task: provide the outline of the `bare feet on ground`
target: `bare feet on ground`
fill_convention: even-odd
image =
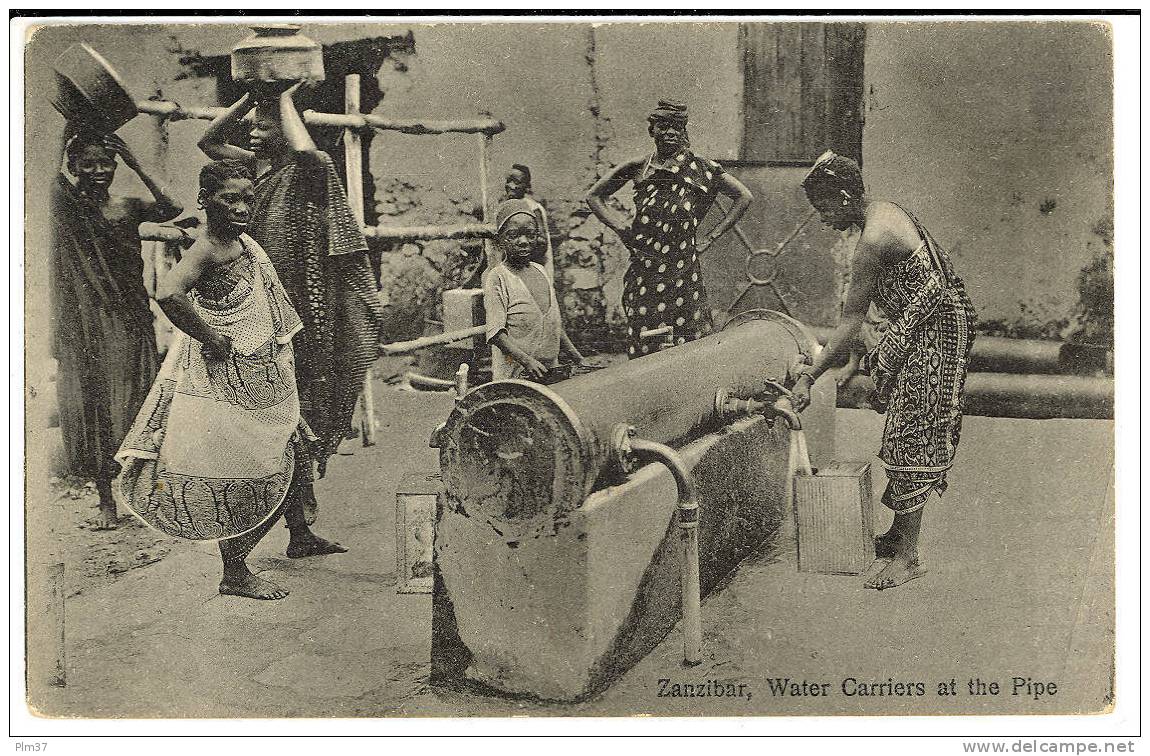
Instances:
[[[900,535],[894,530],[892,525],[892,529],[874,538],[874,549],[876,558],[883,559],[887,559],[891,558],[895,555],[900,539]]]
[[[219,586],[219,592],[224,595],[231,595],[263,600],[277,600],[282,599],[289,595],[289,591],[269,581],[261,579],[246,570],[243,574],[225,576]]]
[[[922,568],[917,556],[895,555],[890,561],[878,574],[864,583],[864,587],[877,590],[883,590],[896,587],[926,574],[926,570]]]
[[[336,542],[326,540],[311,532],[297,537],[293,535],[286,551],[287,556],[294,559],[312,556],[347,552],[348,548]]]
[[[101,503],[96,515],[92,521],[94,530],[112,530],[118,528],[118,518],[114,502],[109,505]]]

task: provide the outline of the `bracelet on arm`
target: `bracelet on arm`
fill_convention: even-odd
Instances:
[[[813,369],[809,369],[805,370],[800,370],[796,379],[796,383],[803,378],[809,379],[811,384],[813,385],[817,382],[817,378],[813,375]]]

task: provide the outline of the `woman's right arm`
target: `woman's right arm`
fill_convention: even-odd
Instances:
[[[849,353],[849,349],[859,332],[874,294],[883,260],[884,248],[864,232],[857,245],[852,265],[851,281],[840,321],[816,359],[813,365],[801,371],[793,388],[795,410],[802,411],[810,402],[810,391],[817,379]]]
[[[173,324],[182,331],[202,343],[209,355],[218,359],[225,359],[231,352],[231,340],[208,325],[196,312],[187,295],[200,279],[209,261],[205,249],[193,246],[169,272],[159,284],[156,294],[156,300],[161,309]]]
[[[599,220],[618,235],[625,243],[629,243],[630,229],[630,220],[607,205],[607,200],[624,186],[626,182],[635,178],[641,168],[643,160],[633,160],[617,167],[593,185],[586,195],[585,199],[589,207]]]
[[[198,147],[210,158],[214,160],[230,159],[251,160],[255,158],[254,153],[229,143],[228,138],[235,130],[243,118],[251,109],[249,93],[244,95],[213,121],[198,143]]]
[[[318,149],[306,127],[294,101],[294,94],[306,83],[302,80],[296,82],[279,96],[278,104],[282,129],[289,149],[297,153],[316,153]]]

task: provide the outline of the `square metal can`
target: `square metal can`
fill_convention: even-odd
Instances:
[[[795,520],[799,571],[806,572],[855,575],[863,572],[874,560],[874,532],[870,462],[833,462],[812,475],[795,475],[793,483],[793,507]]]

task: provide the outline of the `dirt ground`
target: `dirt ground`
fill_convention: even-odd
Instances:
[[[29,470],[26,496],[30,538],[26,544],[32,561],[47,561],[39,558],[46,549],[65,565],[65,589],[67,597],[74,597],[96,588],[112,584],[133,570],[157,563],[167,557],[180,542],[146,526],[121,505],[118,512],[120,520],[115,530],[97,530],[93,525],[99,502],[94,482],[68,475],[59,469],[61,456],[55,452],[61,444],[59,427],[44,431],[41,445],[49,448],[50,475],[47,479]],[[384,391],[402,386],[405,372],[414,366],[412,358],[385,358],[376,363],[375,378]],[[343,453],[350,456],[353,445],[359,445],[358,439],[349,439]]]
[[[37,523],[30,532],[39,533],[28,545],[35,561],[35,552],[50,549],[65,566],[66,596],[73,597],[95,588],[112,584],[133,570],[157,563],[167,557],[180,542],[146,526],[121,505],[119,509],[120,522],[115,530],[101,531],[93,528],[99,500],[93,483],[52,469],[49,478],[28,476],[27,500],[30,522]],[[417,368],[416,359],[409,357],[381,358],[374,367],[375,381],[383,397],[394,391],[411,391],[404,374]],[[351,457],[362,447],[357,437],[348,439],[340,450],[340,456]],[[605,366],[624,359],[625,355],[599,355],[592,359],[596,365]],[[58,427],[46,431],[48,447],[58,447],[61,442]]]
[[[173,539],[146,527],[132,516],[123,516],[117,530],[99,532],[93,528],[93,518],[97,511],[98,500],[93,483],[77,479],[52,477],[48,482],[47,490],[31,493],[28,504],[45,508],[52,525],[50,536],[57,545],[60,561],[66,565],[66,596],[73,597],[91,589],[110,584],[131,570],[153,564],[165,558],[171,551]]]
[[[91,531],[83,523],[94,514],[95,493],[44,478],[28,493],[29,569],[63,561],[66,591],[66,687],[34,686],[31,703],[42,714],[70,717],[317,717],[572,715],[916,714],[940,711],[938,699],[866,699],[840,694],[821,699],[776,697],[767,682],[776,677],[828,681],[834,690],[845,677],[883,681],[892,676],[933,683],[979,676],[1008,681],[1016,674],[1060,683],[1057,697],[955,698],[953,713],[1052,713],[1100,711],[1111,701],[1114,639],[1112,425],[1109,421],[968,419],[947,499],[926,521],[924,539],[932,573],[904,588],[879,594],[861,589],[856,578],[796,572],[793,552],[766,551],[745,561],[725,584],[704,601],[704,665],[684,670],[678,629],[606,691],[578,705],[553,704],[430,687],[430,596],[396,592],[395,490],[405,472],[437,470],[437,451],[427,446],[431,431],[452,409],[450,394],[412,391],[401,384],[405,366],[379,366],[375,388],[379,444],[368,449],[349,439],[316,489],[322,503],[317,531],[350,546],[350,553],[302,560],[285,559],[286,531],[276,527],[251,556],[252,569],[292,591],[285,601],[259,602],[218,595],[219,557],[214,545],[173,541],[126,519],[117,531]],[[855,409],[839,412],[836,457],[866,459],[877,447],[882,417]],[[660,679],[695,682],[713,678],[749,685],[753,699],[702,702],[659,696]],[[51,640],[44,615],[31,615],[33,644]],[[880,528],[890,518],[878,507]]]

